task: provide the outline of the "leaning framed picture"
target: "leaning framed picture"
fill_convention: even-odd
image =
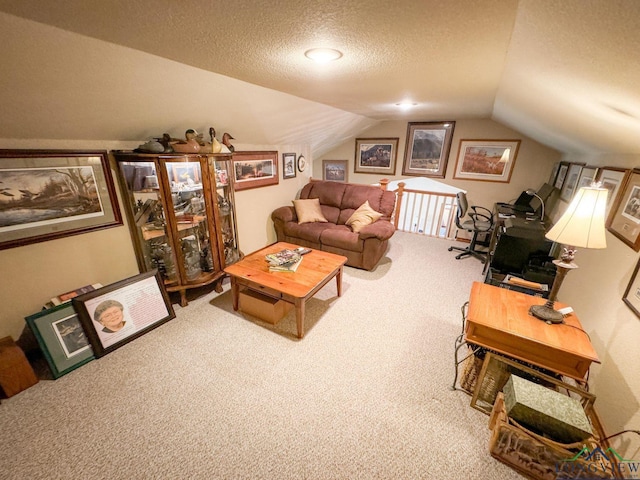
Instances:
[[[570,202],[574,194],[577,189],[577,187],[581,172],[585,164],[574,163],[570,163],[567,172],[566,177],[563,184],[560,195],[560,199],[566,202]]]
[[[461,140],[453,179],[459,179],[509,183],[512,174],[520,144],[520,140]]]
[[[330,181],[344,182],[348,182],[348,160],[323,160],[323,180]]]
[[[246,151],[244,152],[234,152],[232,155],[234,178],[234,188],[236,191],[267,186],[274,185],[279,183],[278,167],[278,151]]]
[[[402,173],[404,175],[422,176],[444,178],[446,173],[446,169],[455,125],[454,121],[446,122],[408,122],[407,135]]]
[[[94,351],[96,357],[100,357],[141,336],[175,317],[175,314],[158,272],[154,270],[140,274],[79,296],[72,299],[72,303],[79,315],[81,323]]]
[[[615,203],[620,192],[620,188],[624,183],[626,176],[630,173],[630,169],[626,169],[617,167],[604,167],[599,170],[596,180],[602,187],[607,189],[608,193],[606,211],[606,218],[608,218],[612,207]]]
[[[58,378],[94,359],[93,350],[85,333],[75,310],[70,302],[52,308],[43,310],[24,319],[33,333],[46,360],[54,378]]]
[[[354,173],[365,173],[389,175],[395,175],[397,152],[399,138],[356,138],[355,154]]]
[[[567,162],[561,162],[558,170],[554,186],[559,190],[562,190],[563,185],[566,178],[569,167],[569,163]]]
[[[623,301],[634,313],[634,314],[640,318],[640,279],[638,276],[640,269],[640,260],[635,267],[628,285],[623,296]]]
[[[636,251],[640,251],[640,169],[633,169],[626,177],[625,182],[621,188],[621,194],[619,194],[607,221],[607,229],[615,236]]]
[[[121,225],[122,220],[106,151],[46,150],[0,150],[0,250],[69,236]]]
[[[282,153],[283,163],[283,179],[293,178],[296,177],[296,153]]]

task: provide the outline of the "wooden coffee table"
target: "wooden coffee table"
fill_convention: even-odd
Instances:
[[[314,249],[303,257],[302,262],[295,272],[270,272],[264,255],[277,252],[283,249],[296,249],[297,245],[284,242],[278,242],[245,256],[242,260],[225,268],[225,272],[230,276],[234,310],[238,311],[239,295],[241,289],[250,289],[274,298],[281,299],[295,306],[296,314],[297,334],[298,338],[303,338],[304,332],[305,305],[307,300],[312,297],[332,279],[336,277],[338,297],[342,295],[342,278],[343,268],[347,258],[343,256]]]

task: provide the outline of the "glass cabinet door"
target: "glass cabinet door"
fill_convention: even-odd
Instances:
[[[238,244],[235,213],[235,202],[231,177],[231,161],[228,156],[223,159],[217,157],[214,162],[216,186],[216,198],[220,225],[219,229],[221,233],[222,241],[224,249],[224,260],[226,266],[234,263],[239,260],[241,255]]]
[[[170,203],[177,231],[176,248],[180,248],[179,256],[184,272],[186,282],[198,282],[206,278],[207,273],[214,271],[215,267],[212,249],[210,226],[205,195],[206,189],[203,177],[203,166],[201,162],[190,158],[189,161],[165,161],[165,167],[171,193]]]
[[[119,165],[122,176],[126,183],[126,189],[135,224],[131,226],[134,236],[137,241],[137,249],[141,254],[138,259],[142,261],[141,269],[145,271],[156,269],[161,273],[167,286],[178,282],[177,273],[174,253],[167,232],[167,221],[160,188],[156,161],[147,162],[120,162]]]

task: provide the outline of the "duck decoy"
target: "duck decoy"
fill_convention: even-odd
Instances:
[[[234,140],[234,137],[230,134],[226,132],[223,135],[222,140],[222,144],[228,148],[229,152],[229,153],[233,153],[235,149],[233,145],[230,142],[230,140]]]

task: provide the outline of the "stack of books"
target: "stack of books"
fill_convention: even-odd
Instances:
[[[295,272],[302,261],[302,255],[292,250],[286,249],[266,255],[266,259],[269,265],[269,271],[274,272]]]

